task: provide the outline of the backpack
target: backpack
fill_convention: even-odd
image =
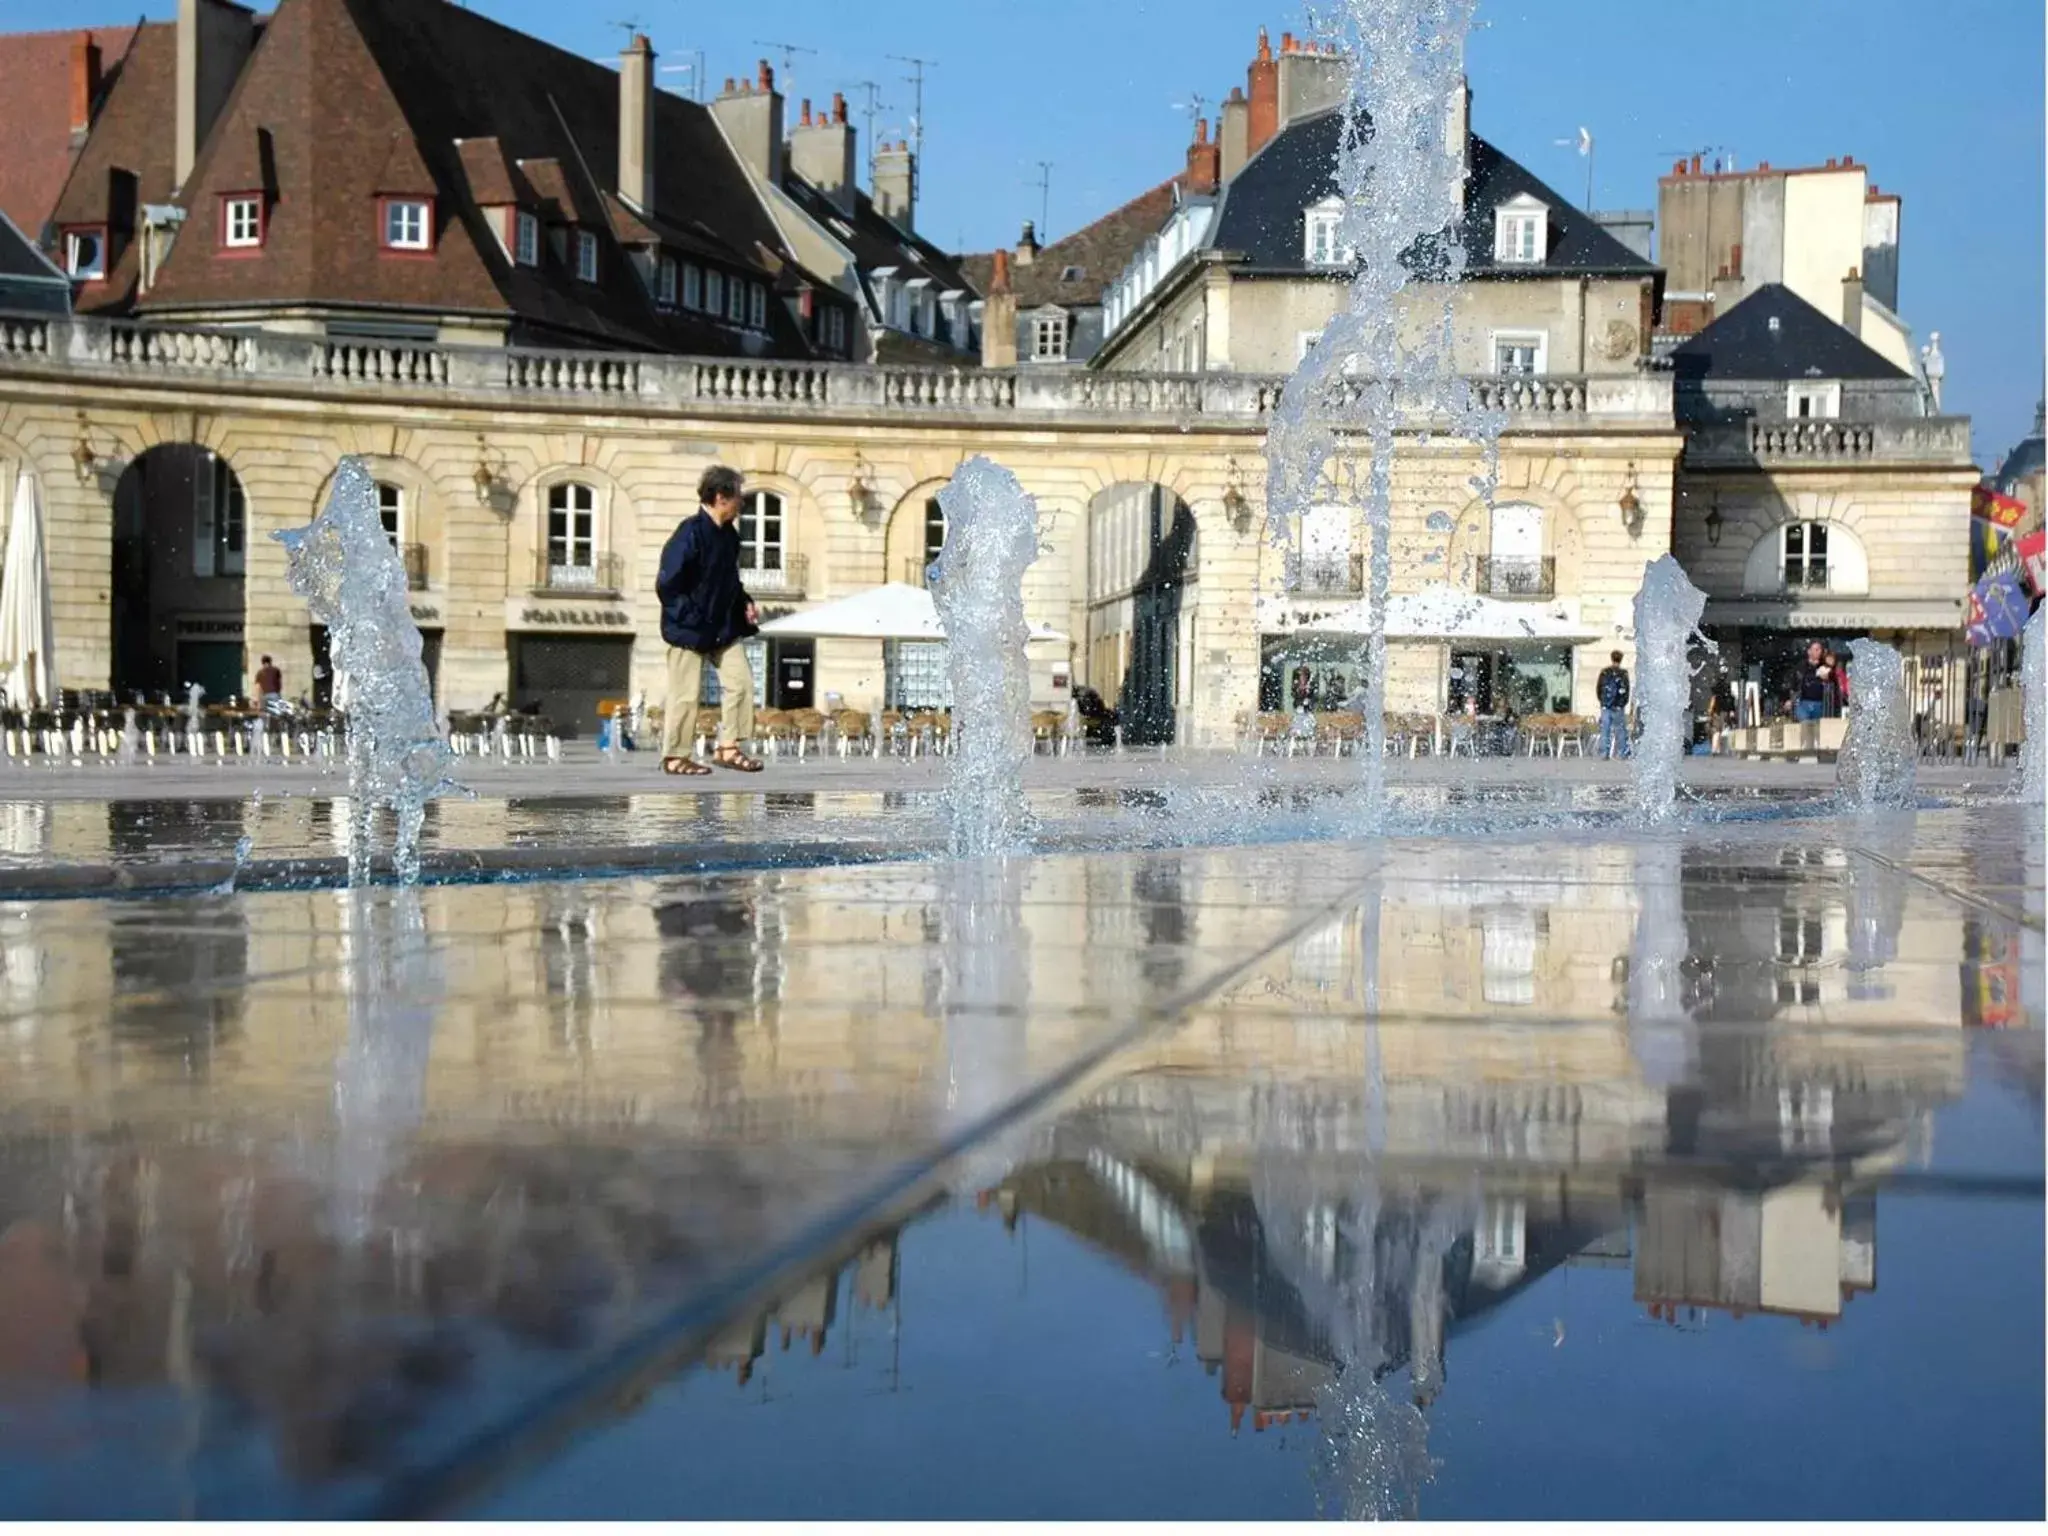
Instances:
[[[1630,685],[1627,673],[1622,668],[1610,666],[1602,672],[1598,681],[1597,693],[1599,702],[1603,708],[1626,708],[1630,699]]]

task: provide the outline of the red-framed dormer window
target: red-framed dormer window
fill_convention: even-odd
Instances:
[[[110,264],[107,227],[103,225],[88,226],[67,226],[62,230],[64,264],[67,275],[78,282],[99,282],[106,278]]]
[[[220,244],[225,251],[254,251],[263,248],[267,232],[267,209],[264,197],[258,192],[236,192],[222,195],[221,203]]]
[[[380,246],[387,251],[409,254],[426,254],[432,251],[434,231],[434,203],[431,197],[393,195],[379,198],[378,221]]]

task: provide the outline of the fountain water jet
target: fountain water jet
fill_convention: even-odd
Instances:
[[[358,886],[370,877],[372,819],[379,805],[394,811],[398,823],[393,858],[400,883],[414,883],[419,869],[418,841],[427,800],[458,787],[445,774],[452,755],[437,725],[418,627],[411,615],[404,567],[382,524],[374,482],[360,458],[349,456],[338,467],[327,506],[308,527],[273,534],[286,547],[291,588],[306,601],[312,620],[328,628],[337,699],[346,696],[350,823],[348,849],[349,883]]]
[[[1672,556],[1666,553],[1648,566],[1633,605],[1637,650],[1637,675],[1634,693],[1642,729],[1632,754],[1637,819],[1652,824],[1673,816],[1678,768],[1688,748],[1692,676],[1688,650],[1697,635],[1706,600]]]
[[[949,775],[952,851],[956,856],[973,857],[1022,851],[1036,825],[1024,802],[1021,777],[1032,750],[1026,620],[1022,595],[1022,576],[1038,555],[1037,507],[1010,472],[980,456],[964,463],[937,496],[946,518],[946,544],[930,571],[931,592],[946,634],[955,744]]]
[[[2048,603],[2034,612],[2024,631],[2022,669],[2024,731],[2021,794],[2024,801],[2037,804],[2044,800],[2044,786],[2048,786]]]
[[[1853,667],[1848,729],[1837,763],[1837,796],[1844,809],[1865,813],[1884,808],[1910,807],[1913,803],[1917,762],[1904,660],[1894,648],[1872,639],[1855,639],[1848,646]]]
[[[1291,547],[1305,514],[1316,501],[1356,499],[1360,490],[1356,446],[1362,437],[1368,451],[1362,496],[1370,542],[1363,766],[1365,830],[1379,827],[1385,804],[1385,614],[1391,577],[1391,515],[1396,432],[1403,421],[1447,418],[1450,434],[1479,443],[1487,466],[1474,484],[1489,496],[1504,415],[1483,406],[1455,370],[1450,292],[1465,267],[1459,231],[1466,156],[1464,112],[1452,110],[1463,92],[1463,50],[1476,0],[1347,0],[1329,28],[1330,39],[1351,63],[1335,187],[1344,205],[1335,240],[1355,267],[1347,309],[1327,326],[1284,390],[1266,443],[1268,532],[1276,546]],[[1403,292],[1422,282],[1444,290],[1441,317],[1434,326],[1404,326]]]

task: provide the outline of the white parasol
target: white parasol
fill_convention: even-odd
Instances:
[[[25,473],[19,476],[0,583],[0,686],[16,708],[50,707],[56,698],[54,622],[48,576],[42,510],[33,477]]]

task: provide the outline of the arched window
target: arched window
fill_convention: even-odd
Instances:
[[[937,560],[944,546],[946,535],[946,516],[938,499],[934,497],[926,500],[923,530],[923,562],[928,565]]]
[[[404,505],[404,492],[401,486],[388,482],[378,482],[376,486],[380,519],[385,535],[394,548],[403,544]]]
[[[549,586],[592,585],[596,579],[596,489],[590,484],[566,480],[549,488],[547,522],[547,559]]]
[[[1788,590],[1824,590],[1829,587],[1828,526],[1822,522],[1790,523],[1781,530],[1781,565],[1784,587]]]
[[[741,569],[745,572],[780,573],[785,569],[785,524],[783,500],[779,494],[769,491],[757,490],[746,494],[738,524]]]

